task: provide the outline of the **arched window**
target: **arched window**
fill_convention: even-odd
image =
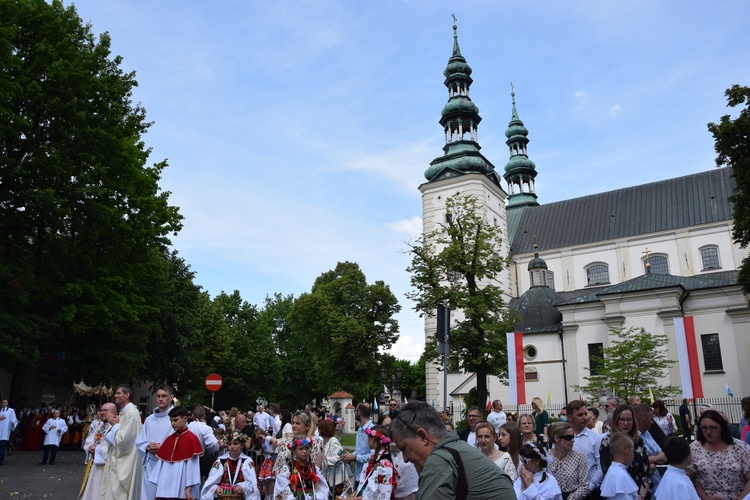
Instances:
[[[650,272],[653,274],[669,274],[669,270],[668,257],[662,254],[651,254],[648,259],[644,258],[643,261],[644,267],[644,271],[646,271],[646,262],[650,262]]]
[[[721,267],[719,257],[718,247],[713,245],[700,248],[703,270],[707,270],[720,269]]]
[[[595,263],[590,265],[585,268],[587,277],[587,285],[591,286],[610,283],[608,271],[608,266],[603,263]]]
[[[538,372],[536,368],[532,367],[525,367],[524,372],[525,377],[525,381],[538,381],[539,379]]]

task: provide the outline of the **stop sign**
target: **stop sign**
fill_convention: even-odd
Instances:
[[[208,390],[212,392],[218,391],[222,386],[222,379],[220,375],[213,373],[208,375],[205,381],[205,385]]]

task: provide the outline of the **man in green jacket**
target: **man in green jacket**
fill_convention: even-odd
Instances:
[[[431,405],[420,401],[414,401],[402,407],[399,413],[391,422],[389,429],[395,444],[402,452],[405,461],[412,462],[420,475],[419,482],[418,498],[426,500],[456,499],[477,500],[516,500],[511,478],[479,451],[460,439],[455,431],[447,432],[439,415]]]

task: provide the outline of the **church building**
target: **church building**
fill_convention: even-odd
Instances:
[[[642,328],[651,333],[668,335],[667,358],[677,360],[674,318],[693,317],[704,397],[726,397],[725,385],[741,396],[750,394],[750,366],[742,360],[750,359],[750,307],[737,281],[737,269],[748,252],[732,242],[732,206],[728,199],[735,189],[730,168],[712,168],[705,172],[543,205],[538,202],[535,185],[537,170],[527,150],[529,132],[517,112],[515,93],[511,93],[511,119],[505,133],[510,154],[501,174],[482,153],[478,138],[479,110],[470,97],[471,69],[460,50],[455,25],[453,51],[444,73],[448,96],[439,121],[445,132],[444,154],[431,162],[422,185],[423,234],[430,234],[445,217],[445,199],[458,193],[470,194],[481,200],[487,222],[502,227],[503,249],[513,259],[509,268],[497,279],[507,291],[507,303],[521,315],[516,330],[524,333],[525,389],[528,401],[537,396],[558,403],[579,397],[573,386],[586,384],[584,378],[597,369],[589,359],[610,345],[609,327]],[[440,407],[447,389],[449,405],[459,406],[460,397],[477,385],[473,374],[449,373],[446,389],[439,366],[427,364],[427,400]],[[508,386],[497,377],[488,377],[490,399],[508,400]],[[682,386],[679,367],[676,362],[660,385]],[[425,341],[431,343],[436,331],[435,318],[425,318]]]

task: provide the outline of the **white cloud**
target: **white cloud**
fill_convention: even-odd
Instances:
[[[587,96],[586,92],[580,90],[574,92],[574,97],[578,98],[582,98]]]
[[[620,114],[622,110],[621,109],[620,105],[613,105],[610,109],[609,113],[610,113],[611,116],[616,116]]]
[[[386,223],[386,226],[397,233],[406,234],[409,239],[412,240],[417,239],[422,233],[422,221],[421,217],[415,216],[409,219],[404,219],[391,223]]]

